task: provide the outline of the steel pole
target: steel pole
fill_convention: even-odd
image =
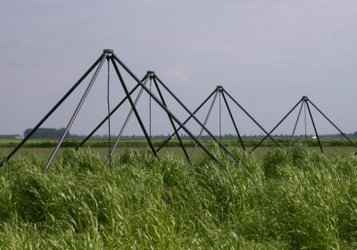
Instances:
[[[105,161],[105,166],[106,166],[110,163],[111,159],[112,158],[115,151],[119,142],[126,127],[132,115],[133,111],[133,109],[131,109],[128,114],[118,135],[115,143],[111,149],[110,154],[110,158],[109,156],[106,162]],[[142,94],[143,90],[142,88],[141,88],[136,98],[135,97],[134,105],[136,106]],[[146,85],[147,79],[147,77],[143,82],[144,85]]]
[[[128,97],[128,99],[133,110],[139,124],[150,147],[155,157],[159,157],[158,156],[150,138],[142,121],[138,112],[130,95],[126,85],[117,65],[116,64],[114,59],[112,57],[112,63],[114,67],[118,77],[125,92]],[[137,82],[141,85],[141,87],[145,89],[147,87],[141,83],[138,78]]]
[[[119,109],[128,98],[126,95],[116,106],[110,113],[110,114],[105,117],[89,134],[75,149],[76,150],[77,150],[85,144],[88,140],[90,138],[98,131],[101,127],[109,118],[111,116]],[[130,92],[129,94],[131,95],[138,89],[140,85],[138,83]],[[145,77],[141,80],[142,81],[143,81]]]
[[[180,104],[182,108],[184,108],[189,115],[192,115],[192,117],[206,132],[223,150],[224,151],[234,160],[238,162],[239,162],[231,152],[214,136],[202,123],[199,119],[198,120],[194,114],[184,105],[180,99],[176,97],[176,95],[159,79],[156,75],[156,78],[160,83],[173,98]]]
[[[317,138],[321,153],[323,153],[323,150],[320,140],[317,130],[312,114],[309,106],[309,104],[305,99],[305,102],[307,106],[308,112],[313,126],[315,133],[315,134]]]
[[[65,130],[56,147],[52,153],[45,166],[43,169],[44,173],[48,171],[49,167],[57,153],[65,138],[69,132],[70,129],[86,99],[98,75],[104,63],[107,56],[106,52],[105,55],[100,63],[97,68],[80,101],[71,118],[67,125],[66,129]]]
[[[238,137],[241,145],[243,149],[244,151],[245,149],[245,147],[242,139],[237,126],[232,113],[229,105],[227,100],[226,99],[224,92],[222,92],[223,99],[227,108],[229,115],[233,124]]]
[[[168,108],[164,106],[156,96],[151,93],[147,87],[143,86],[139,79],[131,72],[123,62],[121,62],[119,58],[115,55],[114,54],[114,59],[123,67],[128,74],[132,76],[132,77],[137,83],[141,85],[142,88],[150,95],[151,95],[154,101],[168,114],[172,117],[177,124],[179,124],[192,139],[195,140],[210,157],[219,164],[222,165],[222,164],[206,147],[198,140],[195,137],[190,130],[185,127],[180,121]]]
[[[324,114],[312,101],[308,99],[308,101],[326,120],[335,128],[350,142],[350,144],[356,147],[357,147],[345,134],[346,133],[344,133]]]
[[[191,163],[191,161],[189,157],[185,147],[178,132],[176,132],[176,135],[179,141],[181,147],[188,162]],[[167,105],[164,98],[162,93],[156,80],[154,74],[153,79],[154,83],[157,90],[159,94],[161,100],[164,106],[167,107]],[[176,128],[175,124],[171,117],[168,115],[170,122],[174,131],[177,131]],[[151,101],[151,98],[150,99]]]
[[[104,52],[95,62],[82,76],[67,92],[52,108],[37,124],[23,140],[12,150],[2,162],[0,162],[0,167],[2,166],[11,159],[14,154],[27,142],[31,137],[42,125],[58,108],[72,93],[83,81],[91,72],[102,60],[105,55]]]
[[[161,143],[157,150],[158,153],[171,139],[176,133],[177,132],[183,127],[181,126],[179,126],[168,138]],[[216,90],[215,90],[199,105],[193,113],[194,114],[196,114],[207,102],[213,95],[214,93],[215,95]],[[191,115],[181,124],[185,125],[192,117]]]
[[[215,104],[218,93],[216,90],[216,94],[214,96],[210,106],[207,114],[204,121],[203,125],[206,126],[207,123],[209,118],[214,105]],[[197,148],[197,143],[196,143],[191,153],[190,159],[192,160],[195,152]],[[202,127],[198,136],[197,139],[200,140],[203,132],[204,131],[203,127]]]
[[[302,98],[301,100],[299,100],[295,106],[285,115],[271,131],[263,138],[262,139],[251,151],[252,152],[261,145],[261,143],[265,141],[269,136],[270,138],[271,133],[273,133],[274,132],[276,128],[278,128],[283,121],[292,113],[295,109],[303,100]],[[281,149],[281,146],[280,147]]]
[[[299,121],[303,106],[304,106],[304,102],[302,102],[300,107],[296,121],[294,125],[294,126],[291,137],[290,138],[289,144],[289,148],[291,147],[293,138],[295,134],[296,129],[298,124],[298,120]]]

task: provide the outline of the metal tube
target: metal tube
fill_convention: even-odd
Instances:
[[[161,144],[158,148],[157,151],[158,152],[167,144],[176,133],[177,132],[183,127],[181,126],[179,126],[176,131],[175,131],[164,141]],[[207,102],[213,95],[214,93],[215,95],[216,90],[214,90],[196,109],[193,113],[194,114],[196,114]],[[181,124],[185,125],[192,117],[192,115],[191,115]]]
[[[321,153],[323,153],[323,150],[320,140],[315,124],[310,108],[308,103],[306,99],[305,102],[307,106],[309,115],[310,115],[311,122],[312,122],[315,133],[315,134],[317,138]]]
[[[116,72],[118,77],[125,92],[128,97],[128,99],[136,117],[139,124],[150,147],[155,157],[159,157],[158,156],[152,143],[151,139],[150,139],[145,127],[136,108],[127,88],[126,85],[117,65],[116,64],[114,59],[112,58],[111,60]],[[138,79],[138,83],[142,86],[141,87],[145,89],[147,87],[144,85]]]
[[[342,135],[350,142],[350,144],[356,147],[357,147],[342,131],[342,130],[339,129],[325,114],[312,102],[308,99],[308,102],[312,104],[310,105],[313,105],[318,112],[328,121],[329,121],[329,123],[337,129],[341,134]]]
[[[221,148],[234,160],[238,162],[239,162],[235,157],[220,141],[204,126],[201,121],[199,121],[193,113],[182,103],[180,99],[178,99],[170,89],[156,76],[156,78],[160,83],[168,92],[186,111],[188,114],[192,115],[192,118],[202,127],[203,127],[206,132],[220,147]]]
[[[45,166],[43,169],[44,173],[48,171],[49,167],[57,153],[64,140],[77,116],[80,110],[90,91],[105,61],[105,57],[104,57],[98,66],[88,86],[83,95],[68,124],[65,130],[56,147],[52,153]]]
[[[110,110],[110,69],[109,58],[107,57],[107,92],[107,104],[108,120],[108,157],[110,160],[111,161],[111,127]]]
[[[229,114],[232,122],[233,124],[238,137],[241,145],[243,149],[244,151],[245,149],[245,147],[242,139],[238,129],[232,113],[229,105],[227,100],[226,99],[224,92],[222,92],[223,99],[227,108]]]
[[[104,52],[95,62],[82,76],[68,91],[53,107],[38,123],[24,139],[12,150],[2,162],[0,162],[0,167],[4,165],[7,161],[9,161],[12,157],[26,142],[41,126],[57,109],[72,93],[82,82],[91,72],[97,65],[98,65],[99,61],[100,63],[105,55]]]
[[[222,91],[220,90],[218,91],[219,95],[219,140],[221,143],[222,139],[222,116],[221,99],[222,99],[221,97]]]
[[[176,132],[176,135],[179,141],[181,147],[188,162],[191,163],[191,161],[189,157],[185,147],[180,136],[178,132]],[[164,106],[167,107],[167,105],[161,91],[157,82],[154,74],[153,79],[154,83],[157,90],[159,94],[161,100]],[[176,131],[176,127],[174,122],[170,116],[168,114],[168,117],[172,126],[174,131]]]
[[[210,106],[208,112],[206,116],[203,124],[204,124],[205,127],[209,118],[214,105],[218,94],[217,90],[215,94]],[[193,149],[191,153],[190,159],[192,160],[195,152],[197,148],[197,143],[196,143],[194,148]],[[200,140],[204,129],[202,128],[204,127],[202,127],[198,136],[197,139]]]
[[[111,116],[115,113],[128,98],[126,95],[116,106],[110,113],[110,114],[105,117],[91,132],[84,140],[74,149],[77,150],[85,144],[87,140],[93,136],[101,127],[109,118]],[[130,92],[129,94],[132,95],[140,85],[138,83]],[[141,80],[142,81],[143,81],[145,77]]]
[[[219,164],[222,165],[222,164],[206,147],[198,140],[195,137],[190,130],[186,128],[174,114],[166,107],[160,102],[158,98],[149,91],[147,87],[143,86],[142,84],[136,76],[127,68],[125,64],[121,62],[117,56],[113,55],[115,60],[126,70],[128,74],[132,76],[132,77],[137,83],[141,85],[142,88],[150,95],[151,95],[154,101],[168,114],[173,118],[175,122],[179,124],[192,139],[195,140],[210,157]]]
[[[302,102],[300,107],[296,121],[294,125],[293,131],[291,135],[291,137],[289,143],[289,148],[291,147],[293,138],[295,134],[296,129],[298,124],[298,120],[299,121],[303,106],[304,106],[304,102]]]
[[[307,141],[307,122],[306,109],[307,105],[304,105],[304,133],[305,145]]]
[[[270,138],[271,133],[273,133],[274,132],[276,128],[278,128],[283,121],[292,113],[295,109],[303,100],[304,99],[300,99],[294,107],[285,115],[271,131],[263,138],[262,139],[251,151],[252,152],[261,145],[261,143],[265,141],[269,136]],[[281,149],[281,146],[280,147]]]
[[[281,147],[277,141],[276,143],[276,140],[272,137],[270,135],[254,118],[235,100],[228,92],[224,90],[225,94],[227,94],[234,103],[249,117],[263,132],[274,142],[277,146],[281,148]]]
[[[123,133],[131,117],[133,112],[133,109],[131,109],[128,114],[118,135],[115,143],[111,149],[110,154],[109,158],[108,156],[106,163],[105,161],[105,166],[106,166],[110,163],[110,159],[111,159],[116,149],[120,139],[121,139]],[[136,98],[135,97],[134,105],[136,106],[142,94],[143,90],[142,88],[141,88]],[[143,82],[144,85],[146,85],[147,79],[147,77]]]
[[[149,134],[151,140],[152,138],[152,99],[150,95],[149,97]],[[150,84],[149,88],[151,92],[152,90],[152,83],[150,78]]]

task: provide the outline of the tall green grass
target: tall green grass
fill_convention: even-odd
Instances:
[[[104,167],[102,157],[88,152],[67,150],[55,163],[46,175],[40,171],[46,160],[36,156],[16,157],[0,170],[0,249],[207,249],[357,249],[357,160],[354,156],[330,158],[298,146],[287,153],[280,150],[272,150],[265,154],[262,161],[242,151],[235,150],[234,154],[241,160],[237,164],[216,150],[217,157],[224,163],[223,167],[205,158],[198,159],[191,165],[170,155],[159,160],[147,154],[130,151],[119,157],[114,158],[111,167]]]

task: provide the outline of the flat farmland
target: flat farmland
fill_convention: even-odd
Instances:
[[[321,141],[324,153],[328,156],[341,156],[357,153],[357,148],[351,145],[347,140],[340,138],[322,138]],[[19,150],[17,154],[22,155],[33,154],[41,156],[49,155],[53,150],[57,144],[58,140],[54,139],[31,139]],[[145,139],[132,139],[128,140],[121,140],[115,150],[114,155],[118,155],[122,154],[128,150],[136,150],[140,152],[150,151],[150,147]],[[84,144],[81,149],[90,149],[91,152],[103,155],[108,155],[109,147],[108,140],[98,139],[91,139]],[[178,156],[183,156],[183,152],[178,139],[173,139],[160,150],[160,155],[167,154],[172,154]],[[16,139],[0,139],[0,155],[5,155],[12,151],[22,140]],[[300,138],[294,140],[291,145],[301,145],[312,151],[320,152],[320,148],[316,139],[307,139]],[[258,157],[277,147],[274,142],[268,138],[256,149],[252,153]],[[248,153],[260,142],[261,138],[249,138],[242,140]],[[228,148],[238,148],[242,149],[240,141],[231,139],[223,139],[222,144]],[[79,139],[69,139],[64,142],[60,151],[66,148],[75,148],[83,140]],[[286,138],[274,138],[284,149],[289,150],[290,140]],[[188,153],[191,153],[195,145],[193,140],[184,139],[183,143]],[[202,140],[203,144],[209,148],[214,147],[215,143],[211,140]],[[165,139],[155,139],[153,142],[154,147],[158,148]],[[196,153],[200,155],[204,151],[198,146]],[[111,139],[111,147],[116,142]],[[357,145],[357,140],[354,138],[353,142]]]

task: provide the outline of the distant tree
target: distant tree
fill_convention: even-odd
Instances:
[[[64,134],[65,128],[55,129],[57,128],[40,128],[31,136],[34,138],[58,138],[62,136]],[[26,129],[24,132],[24,137],[28,136],[32,130],[33,129]]]

